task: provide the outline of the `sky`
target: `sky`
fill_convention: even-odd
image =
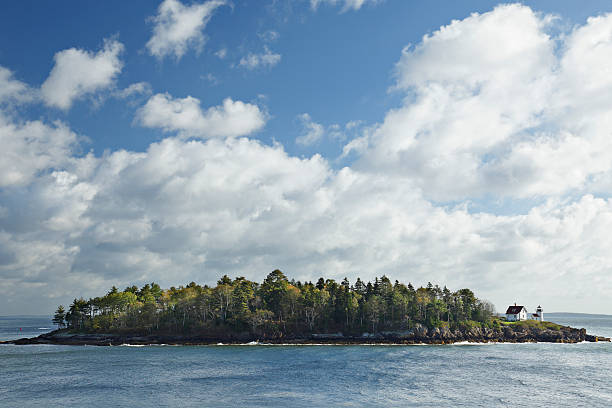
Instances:
[[[51,313],[60,304],[69,305],[74,298],[99,296],[111,288],[157,282],[166,287],[195,282],[212,285],[223,274],[260,281],[275,268],[298,280],[388,277],[417,285],[436,284],[455,290],[467,287],[502,311],[513,302],[550,311],[612,313],[612,16],[609,1],[543,1],[518,3],[380,0],[202,0],[47,2],[21,0],[3,2],[0,14],[0,315]]]

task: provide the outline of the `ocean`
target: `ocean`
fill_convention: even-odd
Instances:
[[[147,407],[310,407],[317,406],[368,407],[505,407],[581,406],[612,407],[612,343],[535,344],[478,344],[391,346],[376,345],[350,346],[277,346],[255,345],[109,347],[32,345],[24,346],[0,345],[0,407]],[[0,317],[0,340],[29,337],[49,331],[52,326],[50,317]],[[612,337],[612,315],[546,314],[546,320],[586,329],[589,333]]]

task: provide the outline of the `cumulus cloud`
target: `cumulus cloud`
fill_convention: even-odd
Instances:
[[[0,188],[11,186],[23,186],[28,184],[41,172],[65,164],[71,156],[77,141],[77,136],[64,124],[59,121],[49,126],[40,121],[30,121],[22,123],[14,123],[0,113],[0,144],[2,152],[0,156]]]
[[[26,84],[14,78],[13,72],[4,67],[0,66],[0,104],[5,103],[21,103],[33,100],[35,96],[35,92]]]
[[[271,51],[266,47],[264,47],[264,52],[259,54],[255,53],[250,53],[246,56],[241,58],[239,62],[238,66],[243,67],[249,70],[253,70],[259,68],[270,68],[280,63],[281,59],[281,55]]]
[[[296,143],[303,145],[311,145],[321,140],[325,132],[324,127],[320,123],[314,122],[308,113],[304,113],[300,115],[299,114],[298,118],[303,128],[303,133],[296,139]]]
[[[310,0],[311,9],[315,10],[322,4],[328,4],[333,6],[342,5],[342,12],[350,10],[359,10],[363,5],[368,4],[373,4],[380,3],[382,0]]]
[[[589,293],[589,298],[575,301],[581,310],[601,310],[612,284],[607,277],[609,233],[612,223],[612,201],[586,195],[574,201],[550,200],[523,215],[470,214],[464,207],[439,208],[422,198],[419,189],[405,179],[356,171],[347,167],[336,172],[318,155],[302,159],[290,156],[279,146],[267,146],[250,139],[183,140],[170,137],[152,145],[143,153],[119,151],[100,158],[85,157],[33,181],[25,196],[28,206],[12,200],[7,189],[0,191],[0,200],[6,210],[2,219],[4,262],[0,267],[6,299],[38,290],[37,282],[58,296],[47,300],[50,305],[79,294],[93,295],[114,285],[155,280],[167,285],[194,280],[209,282],[224,273],[261,279],[263,274],[278,266],[298,279],[315,279],[322,275],[340,279],[345,276],[369,279],[380,273],[417,283],[442,282],[454,288],[469,286],[503,306],[510,288],[527,302],[547,304],[551,307],[562,307],[579,293]],[[514,277],[500,290],[500,279]],[[597,282],[596,286],[585,285],[584,281]]]
[[[161,129],[167,132],[176,132],[186,137],[199,137],[203,138],[220,137],[232,137],[248,135],[262,128],[266,121],[266,114],[260,110],[258,106],[226,98],[221,106],[213,106],[204,111],[201,109],[199,100],[190,96],[183,98],[174,98],[168,94],[155,94],[147,102],[138,112],[137,116],[139,122],[142,126]]]
[[[441,283],[455,289],[469,286],[501,308],[516,300],[551,310],[602,312],[609,309],[612,213],[609,133],[612,104],[606,75],[612,18],[607,15],[589,19],[586,24],[556,38],[547,33],[549,18],[521,5],[510,5],[448,24],[404,51],[397,66],[397,91],[409,95],[401,106],[388,112],[384,121],[344,146],[359,156],[352,166],[334,170],[322,156],[294,157],[277,144],[267,145],[252,139],[234,137],[264,126],[257,106],[226,100],[223,105],[202,110],[198,99],[155,94],[139,112],[139,123],[183,136],[194,135],[208,140],[171,136],[149,146],[145,152],[115,151],[99,157],[74,155],[74,134],[59,124],[2,120],[2,164],[8,164],[0,191],[0,306],[9,313],[40,312],[80,295],[94,296],[111,286],[157,281],[166,286],[194,281],[211,283],[223,274],[261,280],[265,273],[277,267],[299,279],[372,277],[383,274],[416,284]],[[528,200],[527,210],[500,214],[488,208],[474,213],[471,203],[486,195]],[[17,158],[25,154],[34,167],[21,168]],[[537,204],[528,201],[537,194]],[[345,130],[359,127],[348,123]]]
[[[173,54],[178,61],[190,48],[200,51],[205,42],[203,31],[217,8],[226,4],[226,0],[212,0],[202,3],[197,3],[187,6],[177,0],[164,0],[159,6],[157,15],[151,19],[154,23],[153,34],[146,45],[150,54],[160,59]]]
[[[577,28],[562,38],[551,38],[546,30],[553,18],[535,13],[528,7],[514,4],[499,6],[487,13],[473,15],[461,21],[455,21],[424,37],[421,43],[406,48],[396,68],[397,91],[411,94],[404,106],[391,111],[367,141],[368,147],[358,166],[374,171],[391,172],[411,179],[421,186],[427,197],[439,201],[452,201],[483,197],[489,194],[510,198],[526,198],[588,191],[588,184],[593,177],[609,171],[612,161],[609,133],[611,118],[610,79],[601,70],[610,64],[610,15],[589,19],[586,25]],[[556,41],[563,44],[557,53]]]
[[[96,53],[85,50],[72,48],[55,53],[54,60],[55,64],[48,77],[41,87],[41,94],[45,103],[49,106],[65,110],[69,109],[74,101],[86,95],[111,87],[116,77],[121,71],[123,64],[120,59],[120,55],[124,48],[122,44],[117,41],[106,40],[102,49]]]

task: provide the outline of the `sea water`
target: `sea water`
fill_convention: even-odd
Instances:
[[[253,406],[261,407],[364,406],[466,407],[515,406],[583,406],[612,407],[612,343],[535,344],[478,344],[395,346],[272,346],[260,345],[226,346],[123,346],[109,347],[32,345],[26,346],[0,345],[0,407],[59,407],[74,406],[95,407],[232,407]],[[48,317],[0,317],[0,338],[6,339],[37,335],[50,329],[51,323]],[[547,314],[545,319],[577,327],[585,327],[592,334],[612,336],[612,315]]]

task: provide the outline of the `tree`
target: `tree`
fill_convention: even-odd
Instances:
[[[300,296],[300,290],[295,286],[289,285],[284,297],[282,307],[285,311],[285,315],[289,317],[292,321],[294,319],[298,309],[298,305]]]
[[[141,288],[130,286],[121,291],[114,287],[101,297],[75,299],[67,310],[59,305],[52,321],[60,328],[67,326],[72,329],[98,332],[119,329],[134,332],[166,334],[170,333],[226,335],[230,336],[250,328],[252,333],[262,336],[300,335],[319,331],[341,331],[346,334],[359,335],[360,331],[402,330],[419,322],[430,327],[447,326],[453,328],[467,324],[491,327],[495,325],[495,309],[491,303],[477,298],[469,288],[454,292],[430,283],[417,289],[411,284],[394,283],[385,275],[366,284],[358,277],[353,287],[346,277],[341,282],[321,278],[315,283],[290,280],[277,269],[269,273],[261,285],[239,276],[232,281],[226,274],[213,286],[201,286],[194,282],[165,290],[155,283],[146,284]]]
[[[362,296],[364,296],[366,292],[366,286],[360,278],[357,278],[356,282],[355,283],[354,288],[353,290],[357,293]]]
[[[272,311],[259,309],[259,310],[250,313],[249,317],[249,321],[251,325],[252,329],[254,333],[256,332],[258,327],[262,326],[265,322],[272,318],[273,314]]]
[[[269,274],[261,285],[261,289],[260,291],[263,299],[269,310],[273,311],[278,318],[282,320],[282,307],[281,309],[282,302],[289,287],[289,283],[285,275],[280,270],[276,269]]]
[[[66,319],[71,328],[79,328],[79,329],[83,328],[86,320],[89,316],[90,308],[90,303],[82,298],[74,299],[74,300],[70,307],[68,312],[66,315]]]
[[[381,316],[384,312],[384,305],[382,300],[379,295],[372,295],[365,304],[366,312],[369,321],[372,326],[372,332],[375,332]]]
[[[248,314],[250,310],[250,305],[254,297],[254,284],[243,277],[239,277],[234,280],[233,285],[233,308],[235,312],[236,317],[245,318]]]
[[[220,285],[231,285],[232,281],[231,280],[228,276],[229,275],[225,275],[220,279],[218,280],[217,284]]]
[[[409,313],[409,299],[407,295],[403,293],[401,289],[403,285],[397,285],[393,292],[393,306],[396,311],[396,315],[400,315],[396,318],[400,321],[402,321],[407,317]]]
[[[233,289],[231,285],[223,283],[225,284],[219,284],[214,290],[215,296],[217,300],[217,304],[221,314],[223,322],[227,321],[227,315],[231,305],[232,301],[233,293]]]
[[[329,293],[325,290],[320,290],[311,286],[307,290],[302,293],[302,300],[305,318],[310,330],[313,330],[317,319],[321,315],[325,308],[329,299]]]
[[[466,320],[472,320],[474,316],[473,317],[473,312],[476,306],[476,302],[477,300],[474,293],[470,289],[464,288],[466,289],[461,289],[456,293],[460,299],[463,306],[463,315]]]
[[[65,326],[65,320],[66,314],[63,305],[59,305],[55,313],[52,322],[58,326],[58,330]]]

